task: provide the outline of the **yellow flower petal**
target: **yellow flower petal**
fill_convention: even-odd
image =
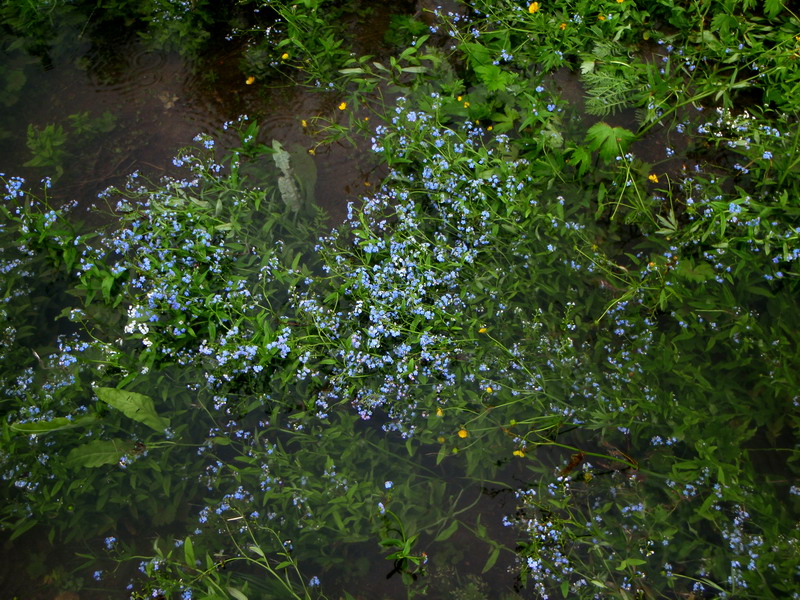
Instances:
[[[301,121],[301,125],[303,128],[307,128],[308,126],[308,124],[306,120],[304,119],[302,120]]]
[[[246,82],[245,80],[246,85],[252,85],[255,81],[255,77],[253,76],[249,76],[248,78],[247,76]]]
[[[559,27],[562,31],[566,29],[567,25],[567,23],[563,22],[559,25]]]
[[[486,333],[488,331],[486,327],[481,327],[480,329],[479,327],[478,333]]]
[[[486,388],[486,392],[491,393],[494,391],[492,387],[491,386],[487,386]]]
[[[340,103],[338,107],[339,110],[344,111],[347,107],[347,103],[343,101],[343,102]]]
[[[529,5],[528,9],[529,13],[533,14],[539,11],[540,7],[540,3],[538,2],[533,2]]]
[[[522,450],[516,450],[511,453],[515,456],[520,457],[520,458],[525,457],[525,452]]]
[[[287,60],[289,58],[289,54],[288,53],[284,53],[281,55],[281,59],[283,60]]]
[[[649,180],[653,183],[658,183],[659,181],[659,179],[657,175],[655,174],[650,174],[648,177]]]
[[[439,417],[443,416],[443,411],[441,407],[437,407],[436,411],[436,415]]]
[[[468,431],[464,429],[460,429],[458,432],[458,437],[463,438],[461,439],[468,437]]]

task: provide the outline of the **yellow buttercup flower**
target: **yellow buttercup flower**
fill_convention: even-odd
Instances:
[[[303,128],[307,128],[308,126],[308,124],[306,120],[304,119],[301,120],[301,125]]]
[[[478,333],[486,333],[488,331],[486,327],[482,327],[478,329]]]
[[[468,431],[462,428],[457,432],[458,437],[463,438],[461,439],[468,437]]]
[[[516,450],[511,453],[515,456],[520,457],[520,458],[525,457],[525,452],[522,450]]]
[[[289,54],[288,53],[284,53],[281,55],[281,59],[284,60],[288,59],[289,58]]]
[[[566,22],[562,22],[559,26],[559,27],[562,31],[566,29],[567,25],[567,23]]]
[[[437,440],[440,444],[444,444],[446,440],[443,436],[439,436],[437,439]]]
[[[648,177],[649,180],[653,183],[658,183],[659,181],[659,179],[657,175],[655,174],[650,174]]]
[[[338,107],[339,110],[344,111],[347,107],[347,103],[343,101],[343,102],[340,103]]]
[[[486,392],[491,393],[494,391],[492,387],[491,386],[487,386],[486,388]]]
[[[255,77],[253,76],[249,76],[248,78],[247,76],[246,82],[245,80],[246,85],[252,85],[255,81]]]
[[[490,124],[487,128],[487,131],[491,131],[493,130],[493,126],[491,125]]]
[[[601,21],[605,21],[606,19],[605,15],[599,15],[598,18]]]
[[[534,14],[539,11],[540,7],[540,3],[538,2],[533,2],[529,5],[528,9],[529,13]]]
[[[470,102],[466,101],[463,104],[464,108],[468,108],[470,106]]]
[[[436,415],[439,417],[443,416],[443,411],[441,407],[437,407],[436,411]]]

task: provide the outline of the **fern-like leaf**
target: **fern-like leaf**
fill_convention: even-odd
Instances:
[[[590,114],[603,117],[616,112],[630,105],[637,92],[635,79],[624,76],[625,71],[614,69],[597,69],[582,74],[582,80],[586,88],[587,95],[586,102],[586,111]]]

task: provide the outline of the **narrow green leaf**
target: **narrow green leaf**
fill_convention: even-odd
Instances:
[[[232,587],[227,587],[228,593],[236,600],[248,600],[248,597],[244,593],[237,589]]]
[[[57,417],[47,421],[42,421],[23,423],[14,423],[9,426],[13,431],[29,435],[38,435],[45,434],[50,432],[74,428],[83,426],[95,421],[96,417],[93,415],[87,415],[76,419],[70,419],[66,417]]]
[[[187,566],[194,568],[196,565],[196,559],[193,547],[193,544],[190,537],[186,537],[184,543],[184,556]]]
[[[495,547],[490,554],[481,572],[483,574],[490,570],[495,564],[499,556],[500,552],[500,547]]]
[[[446,540],[450,538],[457,530],[459,526],[459,522],[455,519],[451,524],[436,537],[434,541],[437,542],[441,542]]]

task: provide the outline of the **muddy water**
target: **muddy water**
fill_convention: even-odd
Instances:
[[[33,182],[54,174],[53,168],[22,166],[33,157],[25,142],[28,123],[42,129],[50,124],[61,125],[67,133],[66,154],[62,163],[64,171],[54,187],[55,198],[90,206],[97,191],[121,183],[126,175],[136,170],[153,178],[172,172],[171,158],[199,132],[222,136],[221,142],[235,143],[234,139],[222,135],[221,125],[244,114],[260,121],[263,141],[279,140],[285,146],[316,147],[314,160],[318,170],[317,199],[335,224],[344,218],[347,201],[354,200],[380,182],[380,174],[374,170],[364,147],[358,148],[344,142],[319,146],[312,127],[303,128],[300,120],[318,117],[342,120],[348,117],[335,108],[341,99],[334,95],[280,81],[247,83],[247,75],[240,70],[242,43],[223,42],[214,53],[192,61],[174,53],[147,50],[136,38],[112,48],[79,46],[50,64],[27,70],[28,81],[18,102],[4,113],[2,120],[9,141],[0,147],[0,172],[20,175]],[[114,116],[113,130],[82,136],[74,135],[69,115],[87,113],[93,119],[107,112]]]
[[[67,134],[61,173],[49,194],[54,205],[75,200],[89,223],[102,223],[108,218],[92,209],[99,191],[120,183],[134,170],[154,180],[165,174],[179,174],[172,164],[172,157],[200,131],[218,137],[221,147],[239,141],[222,130],[222,124],[245,114],[261,123],[261,141],[268,144],[275,138],[286,147],[315,148],[317,203],[327,211],[332,226],[344,220],[347,202],[356,200],[379,185],[383,173],[372,163],[366,145],[358,147],[343,142],[320,146],[313,123],[315,117],[344,121],[349,115],[336,109],[342,98],[281,80],[247,82],[248,74],[240,70],[243,42],[219,40],[204,56],[188,59],[178,54],[148,49],[139,39],[122,31],[91,42],[80,39],[80,32],[67,30],[59,36],[70,42],[45,56],[15,56],[12,68],[24,67],[26,81],[13,104],[0,110],[0,173],[18,175],[33,183],[47,176],[56,178],[55,167],[24,166],[33,156],[26,143],[28,124],[42,129],[51,124],[60,125]],[[86,600],[130,597],[124,586],[138,573],[115,570],[114,563],[81,568],[77,554],[95,554],[103,543],[101,539],[84,540],[58,547],[48,542],[46,530],[35,529],[12,541],[0,534],[0,598],[38,600]],[[113,130],[77,135],[70,116],[88,114],[90,119],[113,114]],[[376,43],[388,23],[388,10],[377,14],[362,43]],[[105,570],[103,582],[92,581],[93,569]],[[301,123],[304,119],[313,124],[305,129]]]

